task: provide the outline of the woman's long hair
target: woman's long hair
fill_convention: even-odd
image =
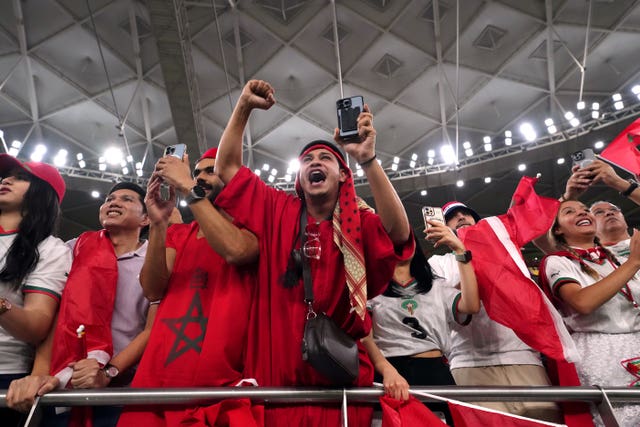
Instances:
[[[39,260],[38,245],[45,239],[56,231],[60,210],[57,194],[49,184],[29,173],[30,186],[24,196],[21,211],[23,217],[19,225],[16,237],[5,255],[5,264],[0,273],[0,281],[11,284],[14,290],[19,288],[28,274],[33,271]]]
[[[410,264],[410,274],[417,281],[416,294],[423,294],[428,292],[431,290],[433,282],[433,274],[430,266],[421,248],[418,238],[414,234],[415,248],[415,252]],[[388,297],[401,297],[402,295],[398,294],[394,289],[391,282],[383,294]]]

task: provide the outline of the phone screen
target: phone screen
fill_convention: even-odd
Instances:
[[[358,137],[357,121],[359,114],[363,111],[364,105],[362,96],[353,96],[353,97],[341,99],[336,102],[338,122],[338,124],[340,135],[343,139],[351,139]]]

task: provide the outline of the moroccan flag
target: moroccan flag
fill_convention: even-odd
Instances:
[[[382,427],[411,427],[415,426],[430,427],[446,427],[447,425],[427,407],[414,397],[410,396],[409,400],[405,401],[397,400],[385,395],[380,397],[380,403],[382,410]]]
[[[637,119],[621,132],[602,152],[599,156],[627,171],[636,175],[640,175],[640,152],[637,147],[640,143],[640,119]]]
[[[551,426],[558,427],[567,425],[546,422],[502,412],[489,409],[465,403],[448,400],[448,405],[456,427],[484,427],[489,426],[512,427],[540,427]]]
[[[473,254],[473,266],[478,282],[480,297],[490,318],[499,323],[512,329],[524,343],[554,359],[574,362],[578,357],[575,346],[559,314],[543,292],[531,278],[519,248],[537,237],[546,233],[553,223],[559,204],[557,200],[539,196],[533,188],[538,179],[523,176],[513,196],[512,205],[506,214],[483,219],[475,225],[458,230],[459,237],[465,245]]]

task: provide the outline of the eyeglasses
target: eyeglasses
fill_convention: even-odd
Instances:
[[[308,224],[305,229],[305,242],[302,248],[302,252],[307,258],[319,260],[321,255],[320,230],[318,224]]]
[[[595,216],[603,216],[607,214],[608,213],[612,213],[614,214],[622,211],[619,207],[612,206],[607,209],[597,209],[591,212]]]

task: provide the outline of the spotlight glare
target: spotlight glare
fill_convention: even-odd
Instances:
[[[10,147],[12,148],[9,148],[8,153],[11,156],[16,158],[19,153],[19,149],[18,149],[14,147]]]
[[[483,141],[485,144],[489,144],[491,142],[491,138],[489,136],[485,136],[483,137]]]
[[[570,120],[570,125],[573,127],[577,127],[580,123],[579,119],[575,118],[574,118]]]
[[[598,141],[594,143],[594,148],[596,149],[600,149],[604,147],[604,142],[602,141]]]
[[[565,158],[563,157],[557,159],[557,164],[560,165],[564,164],[565,162]]]
[[[421,190],[420,195],[422,196],[426,196],[427,194],[427,190]]]
[[[583,101],[579,101],[576,106],[577,110],[581,110],[585,109],[585,102]]]
[[[464,185],[464,181],[462,180],[457,180],[456,185],[458,187],[463,187]]]
[[[181,200],[179,203],[181,207],[187,207],[188,205],[186,201],[187,200]]]
[[[465,150],[465,154],[468,158],[469,157],[473,156],[473,150],[469,148]]]
[[[289,169],[290,169],[292,173],[294,173],[298,171],[300,167],[300,164],[298,159],[293,159],[289,161]]]
[[[456,162],[456,158],[455,153],[453,147],[449,144],[444,144],[440,149],[440,154],[445,164],[452,164]]]
[[[614,107],[616,110],[620,110],[624,108],[624,103],[622,101],[618,101],[614,103]]]
[[[142,166],[143,168],[142,162],[137,162],[135,165],[136,170],[142,170]]]
[[[593,102],[592,105],[592,110],[597,111],[599,110],[599,103],[597,102]]]
[[[591,117],[594,119],[598,119],[600,115],[599,112],[600,111],[594,110],[591,113]]]
[[[393,159],[393,163],[396,164],[398,164],[400,160],[399,157],[395,156]]]
[[[465,141],[464,143],[463,141],[463,148],[466,149],[470,149],[471,147],[471,145],[469,141]]]
[[[485,143],[484,145],[484,149],[486,152],[490,152],[492,149],[492,145],[489,143]]]
[[[269,175],[268,178],[268,182],[273,183],[275,180],[275,176],[273,175]]]
[[[356,172],[356,174],[359,178],[360,177],[364,176],[364,171],[362,169],[358,169]]]
[[[270,169],[270,166],[266,163],[264,163],[262,167],[262,170],[267,171],[271,170]]]
[[[549,134],[553,134],[557,133],[557,127],[554,125],[552,125],[547,128]]]
[[[86,162],[84,160],[80,160],[78,163],[79,167],[81,168],[85,168],[86,166]]]
[[[106,171],[107,167],[106,163],[100,163],[99,166],[99,170],[102,171]]]
[[[397,171],[398,168],[398,164],[396,163],[392,163],[391,168],[393,171]]]
[[[127,155],[126,160],[127,162],[132,163],[133,163],[133,156],[131,155]]]
[[[616,93],[612,95],[612,99],[617,102],[622,100],[622,97],[620,93]]]
[[[512,144],[512,138],[508,137],[509,138],[505,138],[505,145],[507,146],[511,146]]]
[[[435,150],[431,149],[429,149],[427,153],[428,158],[434,158],[435,156]]]
[[[526,169],[526,164],[519,164],[518,166],[518,170],[521,171],[527,170]]]
[[[504,135],[505,135],[506,138],[512,138],[512,132],[510,130],[506,130]]]
[[[104,155],[105,159],[108,164],[112,165],[116,165],[120,164],[123,160],[123,156],[122,152],[119,148],[115,147],[109,147],[105,150]]]
[[[276,176],[278,172],[277,169],[273,168],[270,173],[272,176]]]
[[[94,190],[91,193],[91,197],[95,198],[99,198],[100,197],[100,193],[98,191]]]
[[[525,138],[526,141],[530,142],[535,141],[536,137],[537,139],[537,134],[535,130],[531,124],[527,122],[526,122],[522,124],[521,124],[519,129]]]
[[[123,167],[122,170],[122,174],[126,175],[130,172],[129,171],[127,167]]]
[[[261,169],[256,169],[254,170],[255,176],[256,174],[259,178],[261,175],[261,171],[262,173]]]
[[[138,177],[142,177],[143,175],[143,171],[139,169],[137,171],[136,169],[136,174]]]
[[[634,85],[631,89],[632,93],[636,95],[640,95],[640,85]]]
[[[554,125],[554,122],[552,118],[547,118],[546,120],[545,118],[544,124],[545,122],[545,126],[549,127]]]
[[[427,161],[429,165],[433,165],[434,163],[434,159],[433,157],[429,157]]]
[[[287,182],[291,182],[292,176],[290,174],[286,174],[284,177],[284,180]]]
[[[416,164],[416,162],[412,160],[411,160],[409,164],[411,168],[415,168]]]
[[[491,183],[492,179],[491,177],[485,177],[484,179],[484,183],[487,184]]]
[[[417,161],[418,157],[419,156],[415,153],[414,152],[411,156],[411,160],[416,161]]]
[[[82,153],[78,153],[76,156],[76,157],[78,161],[83,160],[83,155]]]

